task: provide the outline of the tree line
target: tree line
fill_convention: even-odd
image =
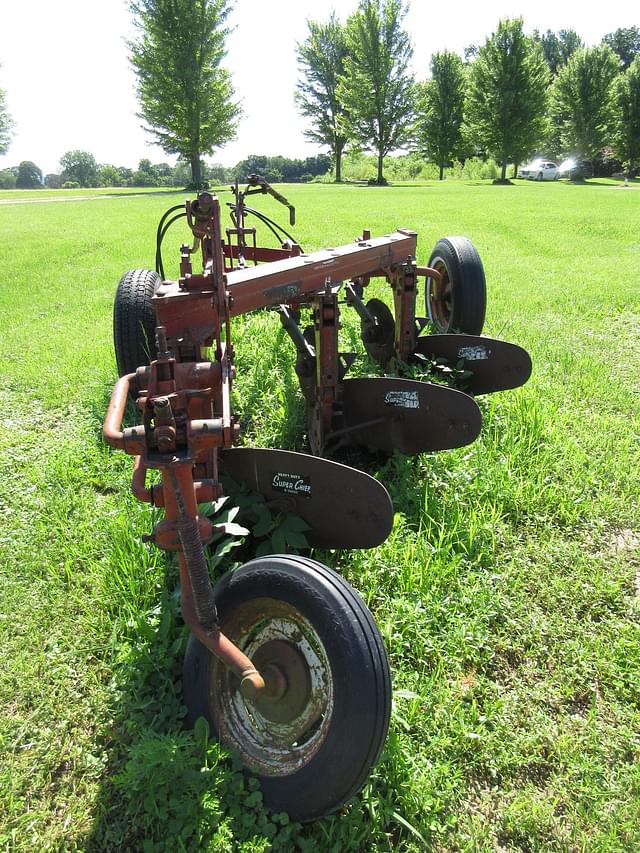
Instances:
[[[0,171],[0,189],[32,189],[45,187],[53,189],[65,189],[107,187],[162,187],[193,188],[191,163],[179,159],[175,166],[166,163],[153,164],[148,158],[140,160],[137,169],[109,164],[98,164],[91,152],[76,150],[67,153],[60,159],[60,172],[45,174],[33,161],[23,161],[16,166]],[[271,182],[307,182],[328,172],[332,165],[330,155],[320,154],[302,159],[296,159],[279,156],[252,155],[231,167],[200,162],[200,186],[229,183],[246,180],[250,174],[260,174]]]
[[[428,80],[416,81],[409,65],[414,51],[403,23],[407,9],[404,0],[361,0],[355,12],[343,24],[334,13],[326,23],[309,22],[307,38],[296,46],[301,75],[294,94],[300,113],[310,121],[305,136],[328,149],[338,181],[344,151],[374,151],[377,161],[376,183],[384,183],[384,157],[393,150],[414,151],[439,167],[440,178],[451,160],[490,156],[500,164],[503,181],[509,162],[517,165],[542,148],[549,157],[567,153],[591,160],[606,146],[632,171],[640,157],[640,29],[633,27],[607,34],[597,47],[585,47],[575,30],[525,34],[521,18],[502,20],[482,46],[469,45],[463,58],[445,49],[432,55]],[[207,178],[203,157],[235,136],[241,108],[235,99],[230,75],[223,65],[230,10],[229,0],[131,0],[130,8],[138,35],[129,42],[130,60],[135,73],[142,125],[166,153],[179,155],[177,167],[141,161],[136,171],[105,164],[91,166],[89,179],[82,168],[61,163],[60,183],[86,186],[111,180],[117,185],[189,184],[199,188]],[[272,180],[302,180],[315,175],[316,166],[286,158],[262,158],[262,166]],[[37,178],[38,167],[27,161],[3,174],[5,182],[25,182]],[[0,89],[0,154],[5,152],[11,137],[11,121]],[[191,181],[181,180],[186,163]],[[57,179],[53,174],[43,179],[53,185]],[[92,158],[87,152],[67,152],[74,155]]]
[[[294,95],[300,111],[311,123],[306,137],[328,147],[334,161],[336,181],[341,180],[341,160],[346,147],[376,152],[378,183],[384,183],[383,166],[385,154],[399,148],[416,151],[438,166],[441,179],[448,163],[476,155],[493,157],[501,166],[501,181],[505,181],[508,163],[517,166],[543,147],[548,157],[569,154],[592,160],[608,146],[631,173],[640,157],[640,29],[633,27],[605,35],[600,46],[586,47],[575,30],[525,34],[521,18],[502,20],[483,45],[466,48],[464,59],[446,49],[431,56],[429,80],[416,83],[408,66],[413,53],[410,38],[402,25],[408,7],[400,0],[363,0],[343,25],[333,13],[326,23],[309,21],[307,39],[296,47],[301,75]]]

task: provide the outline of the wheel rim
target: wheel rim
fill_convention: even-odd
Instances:
[[[427,308],[430,322],[435,326],[438,331],[447,332],[450,328],[454,309],[453,286],[445,262],[440,258],[431,259],[430,266],[440,273],[440,281],[431,277],[427,278]]]
[[[317,752],[327,735],[333,708],[333,678],[324,646],[311,624],[296,608],[286,602],[268,598],[259,598],[242,603],[225,619],[222,630],[254,663],[265,678],[266,686],[264,693],[254,703],[241,696],[238,677],[214,659],[209,698],[217,731],[222,741],[239,751],[244,765],[258,775],[277,776],[290,775],[305,766]]]

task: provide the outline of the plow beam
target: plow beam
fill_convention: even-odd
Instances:
[[[432,359],[445,359],[453,365],[459,365],[472,374],[465,380],[468,392],[477,395],[516,388],[526,383],[531,374],[532,368],[531,358],[524,349],[514,344],[488,337],[457,334],[428,335],[418,338],[414,352]]]
[[[415,255],[417,242],[416,233],[408,230],[399,230],[385,236],[273,262],[262,266],[239,269],[227,273],[227,286],[230,298],[230,315],[235,316],[257,308],[284,303],[289,304],[308,302],[312,294],[322,292],[328,278],[333,284],[351,279],[370,276],[386,276],[393,269]]]

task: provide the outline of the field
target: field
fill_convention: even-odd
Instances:
[[[130,459],[103,446],[100,428],[115,376],[110,324],[115,284],[126,269],[153,265],[155,227],[162,212],[185,196],[168,193],[57,203],[5,205],[0,198],[0,406],[0,848],[10,850],[320,850],[617,851],[640,849],[640,394],[640,193],[613,185],[519,184],[511,187],[447,182],[413,187],[289,186],[282,190],[298,208],[296,235],[306,250],[347,243],[366,226],[376,235],[404,225],[418,231],[421,264],[440,235],[467,234],[484,260],[490,294],[485,333],[521,344],[531,352],[535,372],[525,388],[482,399],[483,431],[474,445],[456,451],[390,460],[379,474],[393,497],[397,518],[389,541],[373,551],[317,554],[345,575],[371,607],[389,649],[395,693],[390,735],[380,763],[360,795],[338,815],[304,827],[262,810],[259,792],[222,748],[183,730],[180,677],[186,635],[177,608],[175,567],[140,539],[151,527],[150,513],[129,494]],[[238,373],[235,407],[247,421],[246,440],[264,446],[302,449],[303,400],[294,389],[293,353],[274,313],[262,312],[235,321]],[[176,257],[180,236],[167,241],[166,257]],[[284,219],[269,199],[256,205]]]

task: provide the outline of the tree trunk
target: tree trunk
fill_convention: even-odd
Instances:
[[[378,163],[377,184],[382,185],[384,181],[383,174],[383,154],[380,150],[378,153]]]
[[[190,158],[191,171],[192,175],[192,183],[196,189],[200,189],[202,186],[202,182],[201,165],[199,153],[194,155],[192,154]]]
[[[519,166],[519,163],[514,163],[513,178],[517,178]]]
[[[344,147],[344,143],[335,143],[335,182],[341,182],[341,159]]]
[[[506,176],[507,164],[506,158],[503,158],[502,163],[501,180],[505,181],[506,180]]]
[[[442,163],[440,164],[439,175],[439,180],[442,181],[444,177],[444,163]]]

